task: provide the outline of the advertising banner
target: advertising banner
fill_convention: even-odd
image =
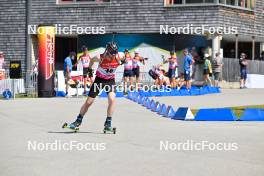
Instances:
[[[49,97],[54,96],[54,89],[55,63],[55,27],[53,26],[41,26],[38,28],[38,32],[39,52],[39,64],[38,85],[38,96],[41,97]]]

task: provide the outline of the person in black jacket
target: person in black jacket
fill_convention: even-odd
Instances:
[[[248,64],[247,57],[245,53],[241,53],[241,56],[239,60],[240,68],[240,73],[241,77],[240,82],[240,89],[246,88],[245,84],[247,77],[247,68]]]

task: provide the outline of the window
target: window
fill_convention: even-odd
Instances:
[[[227,6],[240,8],[252,10],[255,8],[255,0],[165,0],[165,6],[176,6],[183,5],[188,6],[192,5],[196,6],[211,5],[225,5]]]
[[[196,5],[199,4],[197,5],[201,4],[201,5],[206,3],[207,4],[215,4],[217,0],[165,0],[165,5],[187,5],[191,4],[189,5],[196,4]]]
[[[95,4],[99,3],[97,4],[104,3],[108,3],[111,1],[109,0],[57,0],[57,4],[73,4],[80,3],[78,4],[85,3],[90,3]]]
[[[203,3],[203,0],[186,0],[186,4],[193,3]]]
[[[236,5],[235,1],[237,0],[226,0],[226,4],[228,5],[232,5],[235,6]]]
[[[238,0],[238,6],[243,8],[254,9],[255,7],[255,0]]]

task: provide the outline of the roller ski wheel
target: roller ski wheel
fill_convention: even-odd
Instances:
[[[116,134],[116,128],[115,127],[113,128],[105,127],[103,131],[105,133],[103,134],[110,133]]]
[[[79,131],[79,127],[72,128],[67,124],[69,123],[64,123],[62,127],[64,130],[66,128],[74,131],[75,133]]]

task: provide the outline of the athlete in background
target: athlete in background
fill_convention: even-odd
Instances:
[[[143,63],[143,65],[145,64],[145,60],[139,55],[139,51],[137,50],[135,50],[135,55],[133,59],[133,75],[135,78],[136,86],[136,88],[138,84],[139,86],[140,80],[140,67]]]
[[[83,94],[86,95],[87,93],[86,94],[87,84],[87,76],[91,82],[92,84],[93,80],[93,74],[92,69],[89,68],[89,65],[91,58],[88,52],[88,48],[85,46],[82,47],[83,55],[80,56],[79,61],[81,61],[83,69],[83,73],[84,85],[84,90]]]
[[[133,82],[133,59],[130,54],[128,50],[129,49],[125,49],[124,54],[125,54],[124,58],[125,56],[124,71],[124,88],[127,88],[128,81],[130,84],[129,86],[132,86]]]
[[[168,63],[169,63],[168,76],[170,80],[170,85],[173,89],[174,88],[177,86],[176,79],[177,76],[178,78],[178,65],[176,53],[173,51],[171,51],[170,54],[170,58],[169,58],[163,62],[165,63],[163,64]]]

